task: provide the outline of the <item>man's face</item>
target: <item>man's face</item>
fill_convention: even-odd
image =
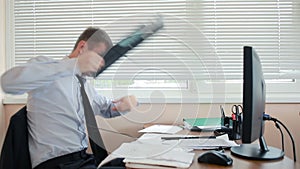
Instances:
[[[92,51],[98,54],[100,58],[101,57],[104,57],[104,55],[107,51],[107,47],[106,47],[105,43],[101,42],[99,43],[94,43],[91,45],[88,43],[86,43],[86,45],[85,49],[90,50],[88,51]],[[87,73],[86,75],[91,77],[95,77],[96,76],[96,72],[89,72],[91,73]]]
[[[87,43],[88,47],[88,50],[91,50],[95,52],[99,55],[103,57],[107,50],[107,48],[105,44],[106,43],[101,42],[99,43],[98,43],[90,45]]]

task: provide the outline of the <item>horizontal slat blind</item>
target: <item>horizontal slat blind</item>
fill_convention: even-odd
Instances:
[[[266,78],[281,78],[282,73],[288,71],[299,70],[300,56],[296,56],[300,50],[294,46],[299,45],[298,33],[299,19],[299,3],[292,0],[266,0],[262,1],[236,0],[201,0],[197,1],[181,0],[147,0],[143,1],[133,0],[126,0],[122,1],[112,0],[105,1],[101,0],[97,1],[62,0],[52,1],[48,0],[32,1],[14,0],[14,17],[15,65],[23,64],[30,58],[40,55],[44,55],[58,59],[70,53],[79,34],[88,26],[97,26],[106,30],[115,43],[127,36],[141,25],[149,23],[158,13],[163,16],[165,25],[163,29],[145,41],[100,75],[100,79],[168,79],[177,80],[182,79],[186,80],[193,79],[240,79],[242,75],[242,45],[251,45],[256,49],[262,61]]]
[[[197,3],[200,12],[193,14],[194,18],[200,18],[198,25],[214,47],[218,55],[226,78],[231,79],[242,78],[242,71],[233,71],[236,70],[241,70],[243,65],[242,58],[243,53],[242,46],[248,45],[253,46],[261,59],[264,74],[266,79],[296,78],[293,76],[287,76],[286,72],[299,72],[300,61],[299,48],[299,17],[300,19],[299,10],[299,1],[287,0],[202,0]]]

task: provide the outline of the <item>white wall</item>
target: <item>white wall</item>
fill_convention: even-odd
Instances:
[[[5,69],[5,0],[0,0],[0,75],[2,74]],[[2,144],[5,133],[5,124],[4,109],[2,104],[0,104],[0,147],[2,147]],[[4,96],[4,95],[1,89],[0,90],[0,95],[1,103]]]

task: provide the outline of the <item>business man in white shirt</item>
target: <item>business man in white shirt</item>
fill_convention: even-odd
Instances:
[[[94,164],[93,157],[86,153],[85,151],[88,146],[88,138],[86,132],[86,128],[85,119],[79,81],[76,77],[77,74],[84,78],[91,75],[105,65],[104,60],[102,57],[113,44],[106,32],[100,29],[90,27],[83,32],[78,39],[71,54],[61,60],[55,60],[49,57],[41,56],[32,59],[26,64],[15,67],[5,72],[1,78],[1,84],[4,92],[12,94],[21,94],[28,93],[27,101],[29,141],[29,145],[32,167],[36,169],[77,168],[96,168],[96,164]],[[133,96],[127,96],[114,101],[98,94],[92,86],[85,82],[85,88],[91,105],[95,115],[100,115],[106,118],[110,118],[121,115],[124,112],[130,111],[132,107],[137,105],[137,99]]]

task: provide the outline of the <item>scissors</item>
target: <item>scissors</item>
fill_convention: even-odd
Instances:
[[[232,113],[239,116],[239,114],[240,116],[243,111],[243,107],[240,105],[233,105],[231,108]]]

